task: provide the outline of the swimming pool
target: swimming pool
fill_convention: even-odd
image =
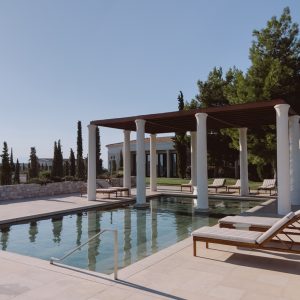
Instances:
[[[151,200],[150,208],[143,210],[137,210],[131,206],[106,210],[94,210],[34,221],[22,224],[17,224],[1,229],[0,238],[0,249],[47,260],[51,257],[61,257],[71,249],[86,241],[102,229],[109,228],[118,229],[118,244],[119,248],[118,257],[119,268],[122,268],[188,237],[193,230],[206,225],[210,226],[216,224],[218,219],[226,215],[240,213],[262,202],[261,201],[209,200],[210,210],[210,215],[198,215],[193,213],[194,199],[190,198],[172,197],[163,196]],[[113,238],[111,232],[106,232],[66,259],[64,263],[68,265],[108,274],[113,273]]]

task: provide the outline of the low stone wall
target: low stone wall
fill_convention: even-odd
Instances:
[[[50,196],[63,194],[78,193],[82,191],[86,191],[87,183],[80,181],[64,181],[66,182],[49,183],[45,185],[35,184],[22,184],[12,185],[0,186],[0,200],[8,200],[29,198],[45,196]]]

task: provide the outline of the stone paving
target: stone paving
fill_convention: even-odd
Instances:
[[[0,300],[13,299],[29,299],[33,300],[54,299],[62,300],[67,299],[87,299],[91,300],[102,299],[226,299],[234,300],[267,299],[299,299],[300,291],[300,255],[244,250],[233,247],[217,245],[211,245],[209,249],[205,248],[203,243],[197,243],[197,257],[192,256],[192,238],[187,239],[146,258],[119,271],[119,280],[114,282],[113,277],[87,271],[78,271],[63,267],[52,265],[47,261],[3,251],[0,251]],[[91,205],[84,197],[70,196],[35,199],[5,203],[1,202],[0,207],[0,220],[15,219],[29,215],[52,213],[60,210],[75,209]],[[120,199],[99,199],[94,205],[106,205],[111,202],[131,200],[124,198]],[[179,192],[174,188],[174,194]]]

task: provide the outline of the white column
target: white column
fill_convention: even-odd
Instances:
[[[157,191],[157,178],[156,157],[156,136],[155,134],[151,134],[150,137],[150,190],[153,191]]]
[[[124,162],[123,179],[123,186],[129,189],[130,192],[131,186],[131,171],[130,152],[130,131],[126,130],[124,130],[124,134],[123,153]]]
[[[289,104],[279,104],[275,106],[276,113],[276,117],[277,145],[277,172],[278,194],[278,214],[284,214],[289,213],[291,209],[290,192],[290,185],[289,150],[289,145],[288,122],[288,118]]]
[[[245,196],[249,194],[248,173],[248,167],[247,146],[247,128],[239,128],[239,141],[240,161],[240,179],[241,185],[240,194],[241,196]]]
[[[137,139],[136,137],[137,142],[136,155],[136,170],[137,168],[136,175],[137,186],[136,189],[136,207],[142,207],[146,206],[146,198],[145,171],[145,146],[144,142],[145,136],[145,120],[140,119],[136,119],[138,120],[135,120],[137,131],[136,130]]]
[[[191,183],[193,187],[193,191],[194,195],[197,195],[197,136],[196,132],[190,132],[191,136]]]
[[[296,205],[300,205],[300,186],[299,182],[300,174],[300,152],[299,147],[300,133],[300,129],[299,124],[300,116],[297,115],[289,117],[289,130],[290,152],[290,190],[291,204]]]
[[[208,203],[208,186],[207,163],[207,132],[206,125],[207,113],[198,113],[195,115],[197,123],[197,147],[196,145],[197,151],[197,164],[196,162],[197,168],[197,209],[195,210],[202,211],[208,211],[209,208]]]
[[[167,150],[166,153],[167,157],[166,161],[167,161],[166,165],[167,171],[167,178],[170,178],[170,164],[171,166],[170,161],[170,150]]]
[[[88,180],[87,184],[88,200],[96,200],[96,126],[94,125],[88,125],[88,137],[89,141],[88,146]]]

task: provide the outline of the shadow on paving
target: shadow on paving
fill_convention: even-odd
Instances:
[[[287,273],[296,275],[300,275],[300,257],[299,255],[287,254],[281,254],[276,253],[276,255],[280,255],[285,258],[292,259],[293,260],[289,260],[277,258],[263,257],[251,255],[235,253],[225,260],[226,264],[227,263],[253,268],[262,269],[284,273]],[[296,258],[299,262],[295,261]]]

